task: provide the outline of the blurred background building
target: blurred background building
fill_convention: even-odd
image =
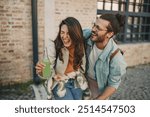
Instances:
[[[43,56],[43,50],[49,39],[55,39],[56,35],[58,31],[58,26],[61,20],[69,16],[73,16],[79,20],[83,28],[91,28],[91,24],[97,17],[103,13],[120,13],[125,15],[126,17],[125,27],[122,31],[117,37],[118,42],[121,49],[126,50],[124,55],[128,66],[133,66],[141,64],[145,64],[150,63],[150,26],[150,0],[0,0],[0,86],[11,84],[19,83],[23,83],[31,80],[35,78],[35,71],[34,66],[38,60],[42,60]]]

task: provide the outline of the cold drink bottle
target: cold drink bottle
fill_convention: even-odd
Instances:
[[[50,59],[49,61],[48,55],[47,48],[46,48],[44,57],[43,62],[45,64],[45,68],[43,70],[43,75],[44,79],[46,79],[50,77],[51,75],[51,68]]]

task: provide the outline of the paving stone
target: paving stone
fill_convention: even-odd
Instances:
[[[135,67],[128,68],[127,71],[127,72],[124,78],[123,78],[121,83],[117,91],[114,95],[112,95],[110,99],[116,100],[120,99],[129,100],[150,100],[150,64],[146,64],[148,65],[139,65]]]

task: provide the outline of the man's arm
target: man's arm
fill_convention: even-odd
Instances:
[[[83,35],[86,41],[87,40],[90,38],[92,31],[91,33],[91,29],[83,29]]]
[[[121,77],[125,74],[126,70],[126,64],[120,52],[119,54],[118,52],[117,56],[116,54],[110,65],[110,72],[109,77],[107,83],[108,81],[108,85],[104,90],[101,95],[99,95],[96,99],[104,100],[107,99],[116,92],[117,89],[121,82]],[[117,59],[118,58],[120,59]]]

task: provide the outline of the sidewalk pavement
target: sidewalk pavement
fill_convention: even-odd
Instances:
[[[111,97],[110,99],[115,100],[150,100],[150,64],[146,64],[148,65],[141,65],[130,68],[127,69],[127,73],[126,74],[123,78],[119,88],[118,89],[116,93],[112,96]]]
[[[110,97],[110,100],[150,100],[150,64],[146,64],[148,65],[139,65],[134,67],[128,68],[127,67],[127,72],[125,76],[122,79],[122,81],[116,93]],[[18,87],[1,88],[0,91],[0,100],[33,100],[35,99],[35,95],[34,95],[33,91],[30,86],[29,86],[24,89],[21,89],[18,85]]]

